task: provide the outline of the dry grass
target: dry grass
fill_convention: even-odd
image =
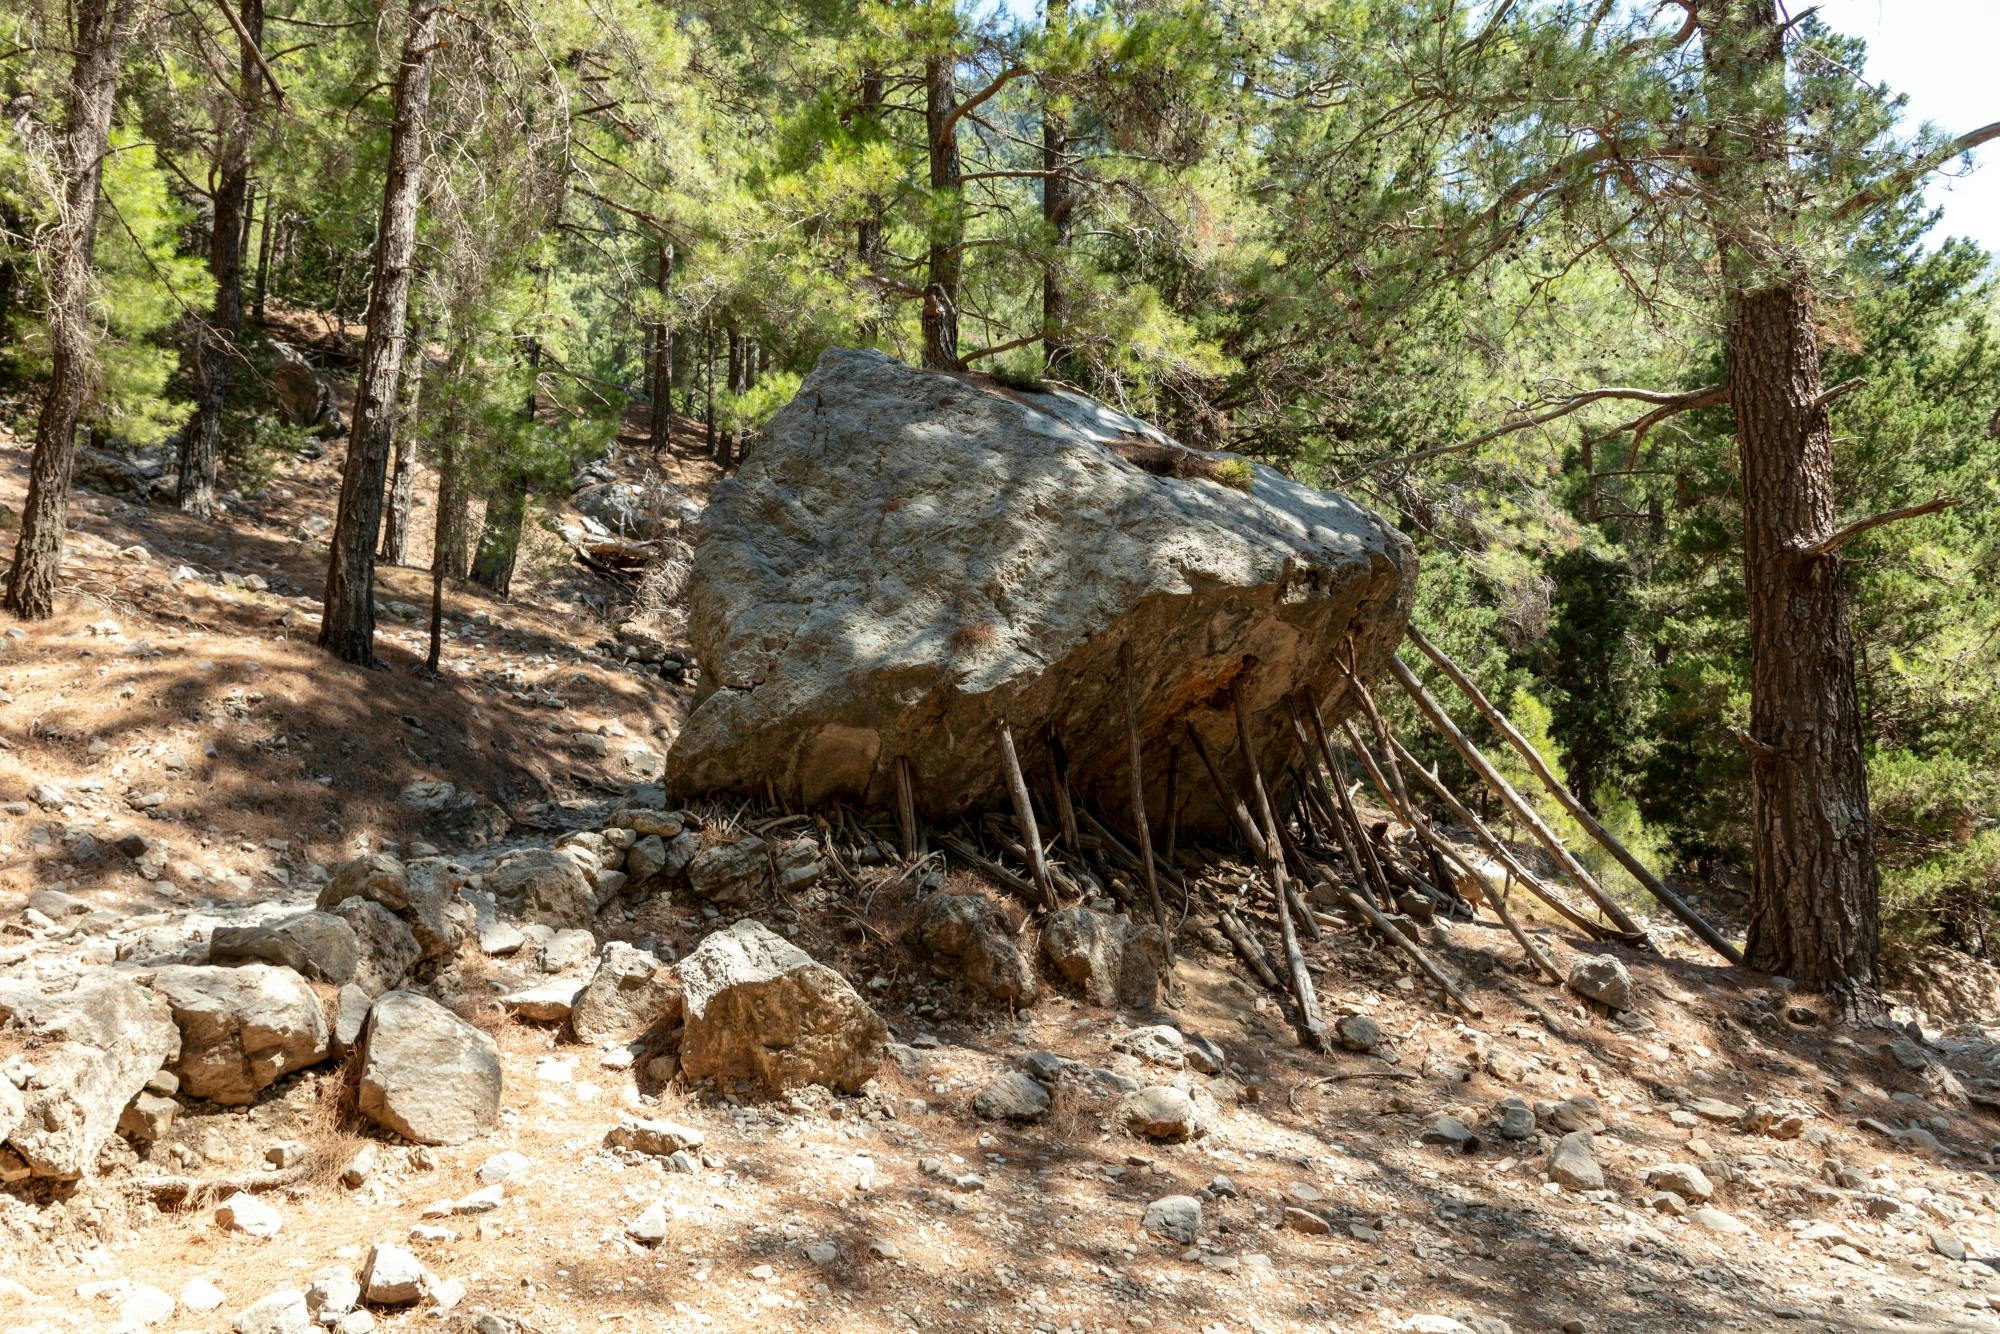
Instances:
[[[953,632],[948,641],[954,652],[966,655],[975,654],[991,646],[998,637],[998,627],[986,622],[972,622],[961,626]]]

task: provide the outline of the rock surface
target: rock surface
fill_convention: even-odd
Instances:
[[[1135,685],[1150,791],[1163,792],[1169,738],[1189,719],[1225,759],[1236,750],[1230,714],[1210,703],[1255,658],[1246,699],[1267,764],[1277,766],[1292,747],[1281,699],[1297,688],[1329,702],[1329,723],[1346,713],[1337,658],[1351,629],[1365,679],[1402,635],[1417,570],[1410,544],[1370,511],[1246,461],[1185,450],[1151,426],[1070,391],[1020,392],[981,378],[911,369],[878,352],[830,348],[736,474],[718,486],[704,515],[690,586],[691,639],[708,688],[674,744],[667,773],[675,792],[748,792],[807,807],[840,797],[885,806],[894,800],[896,755],[911,758],[920,813],[934,820],[1004,800],[996,725],[1004,714],[1018,738],[1050,729],[1064,741],[1074,783],[1088,799],[1115,810],[1127,800],[1120,647],[1143,644]],[[1197,477],[1158,475],[1125,458],[1114,445],[1181,475],[1226,459],[1249,490]],[[1221,825],[1207,784],[1188,784],[1184,821]]]
[[[573,1000],[569,1014],[576,1037],[585,1042],[631,1042],[659,1026],[673,1023],[682,1010],[681,984],[674,970],[654,955],[621,941],[606,944],[595,972]]]
[[[186,1093],[227,1106],[247,1105],[265,1088],[285,1074],[314,1065],[329,1055],[331,1035],[322,1005],[305,981],[290,968],[251,963],[240,967],[172,966],[157,970],[152,988],[167,1000],[181,1035],[180,1054],[174,1068]]]
[[[177,1057],[181,1038],[165,999],[128,979],[97,971],[77,978],[72,985],[43,988],[24,982],[0,982],[0,1026],[17,1026],[36,1041],[31,1070],[19,1084],[20,1101],[3,1139],[34,1176],[74,1181],[89,1172],[128,1105],[164,1065]],[[0,1119],[10,1113],[0,1105]]]
[[[1165,966],[1165,937],[1156,925],[1136,925],[1125,914],[1109,915],[1074,905],[1051,914],[1042,930],[1040,949],[1056,973],[1077,988],[1093,1003],[1108,1007],[1120,1005],[1144,1009],[1157,1005]]]
[[[680,1051],[681,1070],[690,1079],[714,1078],[725,1084],[748,1080],[771,1094],[809,1083],[852,1093],[879,1069],[887,1038],[886,1025],[839,973],[815,960],[756,921],[747,919],[707,936],[677,967],[684,991],[685,1030]]]
[[[1033,963],[1016,947],[1010,930],[994,902],[982,894],[939,892],[924,901],[913,937],[941,971],[960,977],[975,994],[1019,1007],[1032,1004],[1038,989]]]
[[[430,999],[408,992],[389,992],[374,1003],[366,1029],[358,1101],[363,1116],[419,1144],[456,1144],[489,1130],[497,1121],[501,1089],[501,1069],[494,1040]]]

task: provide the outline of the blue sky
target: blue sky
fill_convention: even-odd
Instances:
[[[1820,0],[1819,15],[1830,27],[1866,39],[1869,49],[1865,76],[1909,96],[1912,130],[1928,119],[1955,136],[2000,119],[2000,0]],[[1935,174],[1928,184],[1929,199],[1945,210],[1941,233],[1974,237],[1989,253],[2000,253],[2000,140],[1974,154],[1975,170]]]

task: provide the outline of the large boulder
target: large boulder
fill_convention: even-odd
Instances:
[[[886,1025],[839,973],[815,960],[758,922],[747,919],[707,936],[677,967],[683,989],[685,1028],[680,1051],[681,1069],[689,1079],[713,1078],[725,1084],[746,1080],[773,1094],[808,1083],[853,1093],[878,1071],[886,1045]]]
[[[12,1053],[0,1059],[0,1082],[16,1085],[20,1098],[0,1112],[11,1123],[0,1135],[0,1172],[12,1167],[14,1158],[33,1175],[72,1181],[88,1174],[127,1106],[164,1065],[179,1055],[180,1036],[166,1000],[131,979],[106,972],[91,972],[49,988],[28,982],[0,982],[0,1050]],[[19,1040],[24,1033],[33,1045],[20,1051]]]
[[[497,1122],[503,1080],[497,1047],[492,1038],[432,1000],[410,992],[392,991],[374,1002],[366,1027],[358,1099],[359,1111],[370,1120],[416,1143],[436,1145],[457,1144],[490,1130]]]
[[[1038,991],[1034,965],[1015,945],[1012,933],[993,901],[982,894],[941,891],[930,896],[923,904],[913,933],[915,941],[943,972],[958,974],[973,993],[1022,1008],[1033,1003]]]
[[[1417,568],[1410,543],[1369,510],[1243,459],[1187,449],[1149,425],[1070,391],[1024,392],[978,376],[915,370],[876,352],[830,348],[736,474],[719,485],[703,518],[690,585],[691,635],[706,689],[670,754],[668,782],[675,793],[739,792],[806,806],[841,797],[883,807],[894,799],[896,756],[913,762],[919,811],[933,820],[1004,801],[996,724],[1005,718],[1018,738],[1059,736],[1081,794],[1115,810],[1130,800],[1121,649],[1137,647],[1131,681],[1151,792],[1161,792],[1172,741],[1191,722],[1228,768],[1237,742],[1223,692],[1240,684],[1264,762],[1276,774],[1295,748],[1282,700],[1295,689],[1312,693],[1334,721],[1348,710],[1342,665],[1350,640],[1363,678],[1378,672],[1405,629]],[[1183,784],[1184,822],[1223,823],[1208,784]]]
[[[279,1077],[325,1059],[330,1053],[330,1030],[320,1002],[300,975],[288,967],[251,964],[240,966],[170,966],[157,969],[151,987],[168,1001],[181,1036],[180,1054],[175,1066],[182,1092],[225,1105],[245,1106]]]

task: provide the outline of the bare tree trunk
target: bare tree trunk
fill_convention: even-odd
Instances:
[[[1743,486],[1744,554],[1752,676],[1750,764],[1754,862],[1746,956],[1749,965],[1834,994],[1851,1018],[1878,1014],[1879,893],[1846,591],[1838,552],[1814,555],[1807,549],[1837,528],[1831,424],[1825,404],[1810,282],[1799,260],[1768,240],[1787,229],[1767,201],[1790,191],[1784,99],[1770,97],[1785,64],[1783,28],[1774,0],[1704,0],[1699,13],[1710,101],[1729,122],[1731,157],[1715,156],[1704,169],[1707,185],[1725,203],[1718,229],[1725,295],[1728,378]]]
[[[176,500],[180,510],[205,518],[212,516],[228,378],[232,360],[238,356],[243,323],[242,262],[249,225],[251,190],[248,173],[250,141],[264,88],[254,43],[262,40],[262,0],[241,0],[239,14],[246,36],[240,38],[237,96],[223,99],[221,114],[225,121],[217,131],[218,159],[209,265],[216,287],[211,316],[201,327],[196,342],[193,373],[196,407],[181,436]]]
[[[413,345],[406,354],[402,386],[399,399],[393,461],[383,522],[380,559],[391,565],[407,565],[414,527],[413,514],[419,441],[419,420],[426,360],[420,342],[413,338]]]
[[[709,316],[704,323],[703,369],[704,373],[704,418],[707,452],[712,459],[720,459],[715,398],[715,334],[713,318]]]
[[[61,565],[77,431],[93,371],[95,341],[90,308],[100,181],[123,51],[136,25],[137,0],[78,0],[73,8],[75,51],[69,84],[64,95],[64,129],[59,148],[63,185],[61,212],[50,241],[48,319],[52,368],[39,417],[21,528],[4,596],[5,609],[26,620],[51,616]]]
[[[953,116],[957,109],[956,62],[949,52],[926,57],[925,68],[927,138],[931,188],[936,197],[931,201],[925,290],[922,313],[923,366],[935,369],[960,370],[958,301],[962,269],[963,225],[961,167]]]
[[[528,493],[528,477],[520,469],[511,469],[488,495],[485,520],[470,575],[471,580],[504,597],[510,594],[524,527]]]
[[[272,194],[267,187],[259,229],[259,247],[255,283],[255,292],[253,312],[254,319],[261,325],[265,318],[267,282],[272,256]]]
[[[649,386],[649,444],[656,453],[669,443],[671,429],[673,377],[673,338],[671,324],[663,315],[653,326]],[[672,244],[661,237],[657,255],[657,289],[663,303],[669,298],[675,257]]]
[[[412,0],[398,69],[389,159],[377,240],[374,273],[355,406],[323,600],[320,645],[344,661],[372,665],[374,555],[405,340],[405,329],[424,156],[424,125],[440,0]]]
[[[1067,171],[1070,144],[1067,119],[1056,98],[1045,89],[1043,93],[1042,128],[1042,214],[1046,241],[1053,249],[1043,268],[1042,321],[1045,372],[1050,378],[1074,379],[1075,350],[1066,340],[1066,329],[1070,322],[1062,254],[1070,246],[1074,200]],[[1047,0],[1046,26],[1050,36],[1059,36],[1067,23],[1067,0]]]
[[[871,194],[865,199],[866,211],[856,226],[856,252],[861,273],[868,275],[879,274],[881,264],[883,241],[882,203],[879,196]],[[862,73],[857,111],[858,118],[866,122],[871,134],[879,124],[884,97],[885,81],[879,69],[867,68]],[[879,314],[872,313],[861,320],[859,330],[861,342],[872,343],[879,337],[881,326]],[[878,311],[880,295],[869,289]]]
[[[433,582],[445,579],[464,580],[469,574],[470,517],[469,492],[463,474],[466,462],[459,450],[463,381],[471,356],[471,340],[462,335],[453,348],[444,374],[445,412],[438,431],[439,475],[436,517],[434,521]]]

